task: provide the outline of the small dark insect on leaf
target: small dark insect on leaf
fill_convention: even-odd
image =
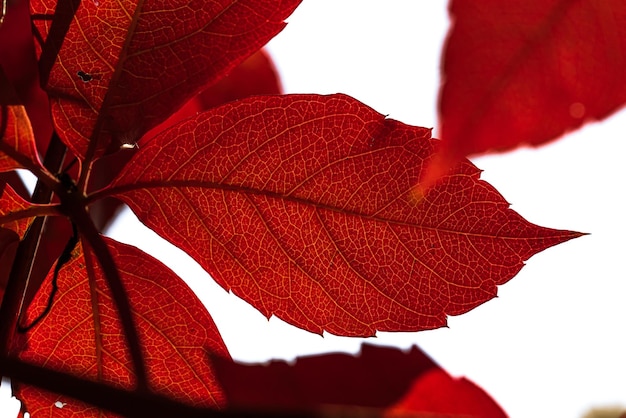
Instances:
[[[81,70],[77,72],[78,77],[84,82],[86,83],[91,81],[93,80],[93,76],[92,75]]]

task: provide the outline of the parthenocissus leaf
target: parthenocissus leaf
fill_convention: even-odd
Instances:
[[[512,278],[532,254],[582,234],[538,227],[520,217],[494,188],[479,178],[480,171],[466,160],[424,195],[414,193],[424,166],[432,157],[438,142],[430,138],[430,130],[392,121],[349,96],[290,95],[251,98],[228,104],[177,124],[144,146],[103,195],[114,195],[125,201],[145,224],[198,260],[220,285],[238,295],[269,317],[273,315],[308,331],[367,337],[381,331],[415,331],[445,326],[447,316],[463,313],[496,296],[496,287]]]
[[[16,168],[24,168],[39,167],[41,164],[37,153],[33,131],[27,114],[24,106],[19,101],[1,66],[0,69],[0,172],[10,171]]]
[[[8,184],[0,184],[0,216],[5,215],[25,209],[31,206],[31,204],[25,200]],[[2,224],[2,227],[12,230],[21,238],[23,238],[31,223],[34,218],[22,218],[22,219]]]
[[[229,357],[223,342],[210,316],[200,301],[182,280],[160,262],[134,247],[105,239],[117,265],[133,311],[141,345],[145,350],[145,360],[150,388],[155,392],[180,401],[200,406],[224,406],[224,398],[208,360],[210,354]],[[17,349],[21,359],[46,367],[116,386],[131,388],[134,381],[129,353],[116,310],[101,269],[91,250],[85,255],[79,242],[70,261],[62,267],[58,277],[58,290],[49,313],[36,325],[22,336]],[[89,405],[29,386],[20,384],[16,396],[23,401],[31,416],[78,417],[82,418],[112,416]],[[29,308],[23,323],[28,324],[44,310],[48,302],[52,284],[50,274]]]
[[[221,0],[217,1],[195,0],[127,1],[123,3],[106,1],[82,1],[32,0],[31,6],[35,27],[46,42],[39,52],[43,82],[51,98],[52,113],[58,134],[76,155],[85,157],[90,141],[95,141],[101,152],[111,141],[115,144],[133,143],[151,128],[163,121],[202,87],[219,79],[235,66],[260,48],[285,26],[284,20],[299,4],[301,0]]]
[[[506,150],[522,145],[539,145],[579,127],[586,122],[606,118],[626,103],[626,2],[619,0],[550,0],[542,1],[454,0],[449,4],[453,24],[443,55],[442,78],[444,82],[440,97],[441,134],[445,159],[454,159],[472,154]]]

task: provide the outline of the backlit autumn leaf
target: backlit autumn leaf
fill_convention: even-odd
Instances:
[[[414,194],[414,187],[439,142],[431,139],[429,129],[408,126],[387,118],[348,96],[293,95],[245,99],[198,115],[165,131],[140,150],[108,190],[92,195],[93,199],[113,194],[126,202],[144,223],[197,260],[225,289],[233,291],[267,316],[275,315],[305,330],[353,336],[371,336],[377,331],[416,331],[444,326],[448,315],[459,315],[496,296],[497,287],[513,277],[532,254],[582,234],[538,227],[521,218],[492,186],[479,179],[479,170],[466,160],[424,196]]]
[[[0,111],[0,132],[2,135],[0,139],[0,171],[7,171],[28,166],[30,167],[40,165],[34,144],[34,139],[31,127],[27,116],[24,107],[20,105],[3,106]]]
[[[217,329],[205,308],[184,282],[162,264],[136,248],[106,238],[107,244],[120,271],[122,281],[128,293],[137,324],[147,369],[150,388],[155,392],[197,406],[222,406],[224,402],[223,394],[208,363],[209,354],[229,357]],[[41,322],[21,336],[20,345],[15,348],[20,358],[31,363],[74,374],[83,378],[129,389],[133,388],[134,382],[127,344],[122,333],[119,320],[102,272],[92,252],[84,254],[79,242],[71,260],[61,269],[58,278],[58,290],[50,310]],[[59,417],[95,417],[110,416],[91,406],[28,386],[19,385],[18,395],[33,417],[43,414]],[[50,274],[29,309],[23,324],[30,324],[47,306],[52,285]]]
[[[35,27],[46,42],[40,52],[41,77],[51,98],[52,112],[56,128],[66,145],[78,156],[85,157],[91,140],[102,151],[112,140],[115,145],[135,142],[148,130],[164,120],[203,86],[216,81],[273,37],[284,27],[284,20],[299,4],[300,0],[186,1],[131,1],[123,3],[104,1],[78,1],[32,0],[31,6]]]
[[[32,221],[32,218],[25,218],[12,220],[8,220],[6,216],[27,208],[30,205],[14,191],[10,184],[0,181],[0,303],[3,298],[15,257],[18,244]]]
[[[506,150],[522,145],[538,145],[551,140],[588,122],[605,118],[626,103],[626,3],[619,0],[553,0],[541,1],[453,0],[450,6],[452,28],[445,48],[442,71],[443,85],[440,97],[441,136],[445,143],[443,151],[446,159],[453,160],[467,155]]]

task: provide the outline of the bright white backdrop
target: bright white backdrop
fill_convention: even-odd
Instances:
[[[418,333],[382,333],[367,342],[407,348],[416,343],[453,375],[465,375],[486,389],[512,417],[579,417],[592,406],[626,405],[626,308],[626,272],[623,237],[626,233],[623,192],[626,175],[624,136],[626,132],[626,112],[622,112],[603,122],[590,126],[555,143],[536,150],[525,149],[499,156],[472,159],[484,172],[482,177],[494,185],[521,215],[542,226],[590,232],[587,236],[559,245],[531,258],[520,274],[499,289],[499,297],[462,316],[450,318],[448,328]],[[382,113],[411,125],[437,127],[436,105],[441,48],[449,25],[445,0],[416,1],[412,0],[306,0],[289,19],[289,26],[269,44],[287,93],[348,93]],[[272,358],[293,359],[299,355],[335,351],[358,352],[362,339],[349,339],[326,335],[320,337],[294,328],[273,317],[269,321],[251,307],[218,287],[196,263],[140,225],[128,212],[109,232],[121,241],[138,246],[161,259],[189,283],[210,310],[233,357],[242,361],[264,361]]]

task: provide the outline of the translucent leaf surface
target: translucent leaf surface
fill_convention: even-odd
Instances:
[[[228,357],[226,349],[211,318],[195,295],[176,275],[159,262],[136,248],[107,239],[107,243],[118,266],[123,283],[128,292],[139,333],[140,343],[144,349],[149,383],[152,390],[168,397],[199,406],[220,406],[224,404],[223,394],[208,363],[209,353]],[[130,389],[134,388],[134,378],[128,350],[114,304],[92,251],[85,256],[79,243],[70,261],[61,269],[58,279],[58,290],[49,313],[22,337],[19,355],[21,359],[56,370],[71,373],[84,378]],[[28,386],[20,385],[18,396],[25,404],[31,415],[50,414],[56,417],[100,417],[102,412],[91,406]],[[52,285],[51,273],[29,309],[23,324],[29,323],[46,309]],[[59,408],[57,402],[61,402],[63,407]]]
[[[463,313],[496,296],[496,286],[510,280],[532,254],[581,234],[538,227],[521,218],[492,186],[479,179],[479,170],[467,161],[422,197],[413,193],[425,163],[432,157],[438,141],[432,140],[428,129],[408,126],[385,117],[348,96],[297,95],[246,99],[196,116],[164,132],[140,150],[107,192],[124,200],[146,225],[197,259],[221,285],[251,303],[266,316],[275,315],[302,328],[319,333],[324,330],[341,335],[372,335],[377,331],[414,331],[445,326],[447,316]]]

